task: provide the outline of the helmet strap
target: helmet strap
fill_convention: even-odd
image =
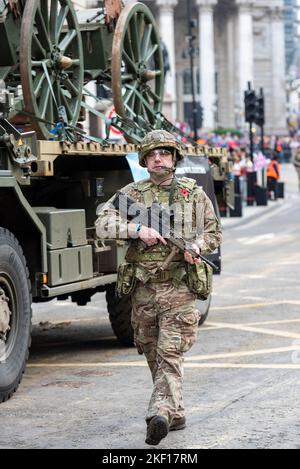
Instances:
[[[176,168],[177,160],[177,151],[178,150],[174,149],[173,156],[173,163]]]
[[[175,175],[176,168],[174,166],[170,168],[164,167],[159,173],[155,172],[151,172],[149,171],[151,181],[156,185],[159,186],[164,184],[165,182],[170,181],[170,185],[173,180]]]

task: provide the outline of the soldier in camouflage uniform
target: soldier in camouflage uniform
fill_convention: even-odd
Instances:
[[[146,416],[147,428],[146,444],[156,445],[171,431],[185,428],[185,415],[182,394],[183,368],[183,354],[191,348],[197,336],[199,313],[195,305],[196,295],[188,289],[186,280],[187,264],[192,265],[202,261],[193,258],[188,252],[177,252],[166,270],[158,270],[172,250],[167,241],[153,228],[125,221],[111,205],[109,201],[101,211],[96,223],[98,236],[103,237],[104,232],[110,236],[111,230],[115,230],[117,236],[123,239],[127,237],[132,239],[126,256],[127,263],[136,266],[135,274],[137,279],[132,296],[132,322],[137,350],[146,357],[153,378],[153,391]],[[139,158],[141,166],[146,167],[150,175],[149,179],[128,185],[122,191],[149,208],[155,202],[159,202],[166,207],[171,203],[176,203],[182,215],[187,205],[192,207],[191,214],[186,223],[184,236],[192,241],[194,249],[204,255],[213,252],[221,243],[221,228],[210,200],[202,189],[192,179],[184,178],[177,179],[174,175],[177,161],[183,157],[180,145],[174,136],[165,131],[160,130],[149,133],[144,139],[140,147]],[[196,217],[197,209],[201,215]]]

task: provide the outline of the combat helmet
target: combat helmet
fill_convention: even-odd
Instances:
[[[155,149],[159,148],[163,148],[172,149],[176,150],[176,157],[175,166],[177,161],[182,160],[184,157],[182,144],[177,140],[175,136],[168,132],[164,130],[154,130],[147,134],[144,138],[140,144],[139,151],[139,163],[142,167],[146,167],[145,158],[149,152]]]

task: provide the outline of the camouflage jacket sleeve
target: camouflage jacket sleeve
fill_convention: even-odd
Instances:
[[[106,202],[103,206],[99,206],[97,210],[97,218],[95,223],[96,231],[98,238],[103,239],[127,239],[129,238],[127,226],[128,226],[128,221],[122,217],[113,205],[114,196]],[[134,188],[134,183],[132,183],[120,190],[125,193],[134,198],[136,198],[136,192]]]
[[[222,234],[221,225],[217,217],[212,203],[210,199],[206,194],[202,188],[197,188],[197,193],[195,197],[196,205],[197,219],[197,236],[195,242],[199,247],[203,255],[206,255],[216,250],[220,245],[222,241]]]

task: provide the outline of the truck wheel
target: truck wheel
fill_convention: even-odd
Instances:
[[[23,253],[22,249],[13,234],[4,228],[0,228],[0,324],[1,328],[0,333],[0,403],[5,401],[10,398],[17,389],[21,381],[29,354],[29,349],[31,341],[31,318],[32,314],[31,305],[32,301],[31,292],[31,286],[29,278],[29,273]]]
[[[107,306],[110,320],[112,328],[114,332],[120,343],[126,346],[134,346],[134,334],[133,329],[131,323],[131,313],[132,309],[131,298],[130,296],[125,296],[121,298],[118,298],[115,293],[115,284],[107,286],[106,294]]]
[[[197,308],[201,314],[198,325],[201,326],[206,320],[208,316],[211,303],[212,299],[212,295],[210,294],[206,301],[197,301]]]

